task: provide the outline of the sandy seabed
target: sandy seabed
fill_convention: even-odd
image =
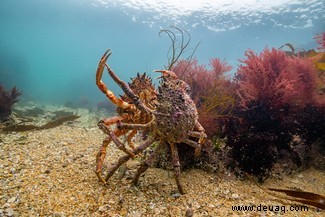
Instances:
[[[267,194],[249,181],[243,181],[228,177],[220,172],[209,173],[199,169],[186,170],[181,173],[181,179],[187,193],[183,195],[178,194],[176,184],[171,171],[154,168],[149,169],[140,179],[139,186],[130,186],[130,178],[139,164],[139,159],[132,160],[127,163],[127,173],[122,179],[118,171],[110,180],[107,186],[99,182],[94,171],[96,166],[95,159],[97,153],[105,136],[97,127],[95,122],[87,125],[83,124],[84,119],[81,118],[77,120],[52,129],[15,133],[0,133],[0,216],[128,216],[132,217],[149,216],[306,216],[318,216],[325,215],[323,211],[310,207],[301,207],[301,204],[280,200]],[[325,195],[325,172],[309,169],[280,179],[270,178],[262,185],[268,187],[291,189],[299,189]],[[104,167],[104,171],[123,154],[114,144],[110,144],[107,151],[107,156]],[[254,207],[254,211],[235,211],[233,206],[243,206]]]

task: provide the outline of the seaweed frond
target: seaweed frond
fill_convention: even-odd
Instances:
[[[51,121],[41,126],[31,125],[11,125],[3,128],[2,131],[7,132],[23,132],[27,131],[36,130],[50,129],[61,125],[66,122],[71,121],[73,121],[79,118],[81,116],[73,115],[69,115],[71,116],[62,117],[57,119],[53,121]]]
[[[70,115],[70,116],[59,118],[53,121],[46,123],[48,124],[43,125],[39,128],[40,130],[44,129],[48,129],[56,127],[64,123],[64,122],[71,121],[78,119],[81,116],[74,115]]]
[[[320,209],[325,210],[325,197],[322,195],[310,192],[294,190],[283,189],[269,188],[265,188],[258,184],[248,173],[244,172],[244,173],[249,180],[266,193],[279,199],[292,201],[301,203],[307,205],[313,206]],[[279,195],[278,195],[274,192],[278,192],[283,193],[288,196],[290,196],[291,197],[286,197]]]
[[[186,51],[191,41],[191,37],[188,31],[182,29],[175,26],[170,26],[170,29],[162,29],[158,34],[160,37],[162,33],[164,33],[168,36],[172,43],[170,47],[167,55],[168,57],[168,66],[164,66],[167,70],[171,70],[175,64]],[[200,41],[195,47],[192,52],[190,56],[186,58],[186,60],[191,61],[195,52],[198,47],[200,43]],[[178,39],[178,34],[180,34],[180,39]],[[171,56],[170,58],[170,54],[171,52]]]
[[[0,83],[0,122],[4,121],[9,120],[12,113],[12,108],[15,103],[18,102],[18,98],[21,94],[22,96],[22,92],[20,91],[15,87],[14,87],[10,90],[5,90],[5,89]]]

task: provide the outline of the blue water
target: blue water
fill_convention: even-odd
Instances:
[[[298,49],[308,49],[317,47],[313,37],[318,33],[325,31],[325,10],[323,0],[304,1],[300,0],[293,1],[269,1],[249,0],[246,5],[245,0],[221,1],[219,5],[211,3],[215,1],[175,1],[175,5],[167,1],[75,0],[54,0],[50,1],[34,0],[0,0],[0,83],[8,87],[16,86],[23,91],[23,99],[54,103],[63,103],[83,98],[87,98],[95,103],[105,99],[103,95],[97,88],[95,82],[95,73],[98,62],[101,56],[107,48],[112,48],[113,54],[109,60],[109,64],[122,79],[127,81],[138,72],[147,72],[154,78],[153,69],[162,69],[167,63],[167,52],[170,45],[169,39],[165,36],[159,37],[158,33],[161,28],[167,28],[171,25],[175,25],[188,31],[192,38],[192,47],[201,42],[195,54],[200,63],[208,64],[210,58],[218,57],[225,60],[234,67],[234,73],[240,59],[244,58],[244,52],[249,48],[259,52],[266,47],[279,47],[287,42],[291,43]],[[120,89],[105,75],[105,81],[114,92],[121,93]],[[201,6],[189,7],[189,2],[195,2]]]

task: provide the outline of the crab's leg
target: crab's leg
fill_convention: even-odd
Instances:
[[[131,147],[134,151],[135,147],[133,144],[132,140],[135,135],[136,135],[137,131],[138,130],[133,129],[127,137],[127,139],[129,147]]]
[[[155,118],[155,116],[153,116],[153,117],[148,123],[142,124],[132,124],[120,122],[118,123],[117,127],[121,129],[136,129],[134,130],[146,129],[150,127],[154,124]]]
[[[195,124],[195,128],[200,132],[199,143],[201,144],[205,143],[207,136],[205,133],[205,130],[201,124],[196,120]]]
[[[197,138],[200,140],[197,143],[191,140],[187,139],[185,142],[191,146],[195,148],[195,157],[198,157],[201,151],[202,144],[204,144],[206,142],[207,136],[205,133],[205,131],[201,124],[197,121],[196,120],[195,127],[198,131],[191,131],[187,134],[191,137]],[[195,147],[194,145],[195,143]]]
[[[96,158],[96,174],[100,181],[103,181],[101,182],[105,183],[105,181],[103,177],[101,175],[102,168],[104,160],[106,155],[106,151],[107,147],[112,140],[110,136],[107,136],[103,142],[99,152],[97,153]],[[129,131],[127,130],[122,130],[116,129],[114,132],[114,133],[116,136],[120,136],[125,134]]]
[[[118,161],[114,164],[113,165],[109,170],[106,177],[105,182],[107,182],[109,178],[113,175],[120,166],[125,163],[131,158],[130,155],[126,155],[121,157],[120,157]],[[144,150],[152,144],[153,144],[155,140],[154,138],[151,138],[147,140],[141,145],[137,146],[134,150],[134,154],[138,154]],[[117,137],[115,138],[111,138],[114,140],[119,140]],[[118,143],[118,141],[114,141],[116,143]]]
[[[133,91],[129,86],[128,84],[123,81],[119,78],[117,76],[115,72],[106,64],[105,65],[107,69],[109,74],[113,79],[121,88],[128,97],[131,98],[134,103],[139,109],[144,111],[148,113],[152,113],[153,111],[141,102],[140,97],[136,95]]]
[[[185,143],[189,145],[194,148],[195,148],[195,151],[194,156],[197,157],[200,155],[201,151],[201,144],[192,140],[188,139],[185,139],[184,142]]]
[[[124,144],[118,139],[117,138],[118,136],[111,131],[111,129],[102,122],[99,122],[98,124],[99,128],[103,130],[103,132],[104,132],[110,136],[113,141],[117,146],[118,148],[126,153],[131,157],[135,157],[135,154],[130,149],[126,148]]]
[[[143,173],[151,166],[157,155],[163,144],[159,143],[155,150],[151,153],[147,159],[142,162],[135,175],[132,181],[133,184],[136,185],[138,184],[138,180],[139,180],[141,174]]]
[[[104,180],[100,175],[100,171],[101,173],[103,163],[106,155],[106,151],[108,144],[112,141],[110,137],[106,137],[102,144],[101,148],[96,157],[96,173],[99,179],[99,180],[104,182]],[[127,120],[128,116],[126,115],[121,115],[123,116],[118,116],[105,119],[104,119],[99,123],[101,123],[107,126],[111,125],[123,120]],[[116,129],[114,132],[115,135],[120,136],[127,133],[129,131],[127,130]]]
[[[129,116],[128,114],[124,114],[121,116],[117,116],[104,119],[99,122],[102,123],[106,125],[107,126],[114,124],[121,121],[125,121],[128,120]]]
[[[135,105],[130,104],[115,96],[113,92],[108,89],[101,79],[102,79],[103,72],[106,65],[106,62],[108,58],[111,54],[110,50],[108,49],[104,54],[99,62],[96,74],[96,83],[98,87],[107,97],[111,102],[121,108],[126,109],[133,107]]]
[[[177,147],[174,143],[170,143],[171,150],[172,154],[172,161],[174,169],[174,173],[177,186],[180,194],[184,194],[186,192],[183,189],[183,187],[180,180],[180,165],[178,152]]]

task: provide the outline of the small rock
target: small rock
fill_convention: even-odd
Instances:
[[[154,210],[155,215],[161,214],[165,212],[163,211],[167,208],[163,207],[155,207]]]
[[[59,217],[66,216],[62,213],[56,212],[55,214],[54,212],[52,216],[55,217]]]
[[[208,207],[210,208],[214,208],[217,207],[213,204],[209,204]]]
[[[135,212],[130,213],[130,217],[140,217],[143,215],[139,212],[137,211],[133,211]]]
[[[9,205],[11,204],[7,203],[3,205],[3,208],[7,208],[11,206]]]
[[[297,179],[294,179],[290,181],[295,184],[299,184],[299,181]]]
[[[16,201],[16,197],[13,197],[9,199],[8,198],[7,203],[9,203],[10,204],[15,202]]]
[[[13,162],[14,164],[18,164],[20,159],[19,155],[18,155],[13,158]]]
[[[62,164],[62,166],[63,168],[67,167],[69,163],[66,161]]]
[[[107,205],[103,205],[98,208],[99,213],[100,212],[103,212],[109,209],[110,207],[110,206],[106,204]]]
[[[232,199],[239,199],[240,197],[238,194],[234,193],[231,195]]]
[[[194,212],[191,205],[189,205],[189,208],[188,206],[185,214],[186,217],[193,217]]]
[[[181,197],[181,194],[179,193],[175,193],[171,195],[173,198],[177,198]]]
[[[81,158],[85,156],[82,154],[77,154],[76,158],[77,156],[77,158]]]
[[[16,170],[15,168],[11,168],[10,171],[11,174],[13,174],[17,171]]]
[[[299,173],[298,178],[303,179],[304,177],[301,173],[300,175]]]
[[[14,215],[14,212],[12,208],[10,208],[12,207],[8,208],[5,210],[6,214],[6,216],[10,216],[9,217]]]

